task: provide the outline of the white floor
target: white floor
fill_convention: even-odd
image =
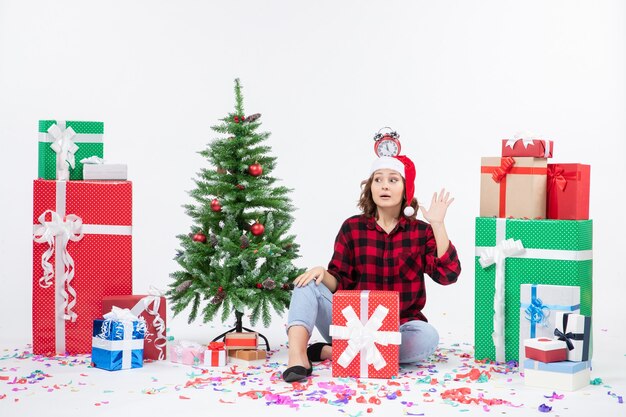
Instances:
[[[49,359],[37,358],[25,352],[26,344],[0,349],[0,416],[106,416],[122,413],[127,416],[173,415],[180,416],[221,416],[229,414],[255,416],[312,415],[378,416],[385,415],[420,415],[429,416],[494,414],[512,416],[536,415],[541,404],[552,406],[552,416],[611,416],[626,415],[626,404],[620,403],[618,396],[626,396],[626,339],[624,335],[617,336],[600,325],[595,335],[592,379],[601,378],[603,382],[574,392],[556,392],[561,399],[553,398],[553,390],[525,386],[519,372],[507,372],[505,367],[484,366],[473,361],[471,340],[456,340],[453,334],[444,334],[438,352],[428,364],[403,368],[401,376],[395,380],[342,380],[331,377],[330,363],[320,363],[307,383],[293,385],[284,383],[279,375],[286,361],[285,337],[281,329],[268,330],[269,341],[277,345],[268,360],[254,362],[232,361],[227,368],[213,368],[206,370],[171,363],[167,361],[147,363],[141,369],[113,372],[90,368],[88,356]],[[463,404],[442,399],[443,392],[460,388],[470,389],[468,397],[487,400],[503,400],[510,404]],[[457,378],[474,368],[489,372],[488,382],[472,381],[469,377]],[[218,334],[221,328],[201,326],[194,329],[194,334]],[[2,348],[6,347],[7,338],[2,340]],[[197,340],[204,341],[207,337],[198,336]]]

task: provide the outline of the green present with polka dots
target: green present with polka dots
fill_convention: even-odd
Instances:
[[[71,127],[77,134],[71,139],[79,147],[75,154],[75,167],[70,169],[70,180],[83,180],[83,165],[80,161],[85,158],[96,156],[103,158],[103,122],[91,121],[74,121],[40,120],[38,130],[39,134],[38,153],[38,178],[52,180],[56,179],[56,153],[51,146],[55,139],[48,131],[53,125],[58,124],[61,128],[64,122],[66,128]]]
[[[505,322],[504,341],[506,361],[517,360],[519,355],[520,289],[521,284],[537,284],[575,286],[580,286],[580,315],[591,316],[592,310],[592,220],[533,220],[478,217],[476,221],[475,286],[475,359],[480,360],[487,359],[496,360],[496,351],[492,335],[494,331],[494,302],[497,264],[492,264],[483,268],[480,259],[505,239],[519,240],[523,246],[523,252],[504,259],[504,318]]]

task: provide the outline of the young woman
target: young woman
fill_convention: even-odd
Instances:
[[[288,368],[281,374],[286,382],[296,382],[312,374],[312,362],[332,358],[332,347],[330,343],[318,343],[306,348],[315,325],[326,342],[330,342],[329,330],[332,312],[332,294],[337,290],[389,290],[399,292],[401,341],[399,359],[400,363],[420,362],[432,354],[438,345],[439,338],[437,330],[428,323],[422,311],[426,301],[424,273],[428,274],[436,283],[447,285],[456,282],[461,269],[455,248],[449,240],[444,224],[446,210],[453,200],[444,189],[434,194],[429,209],[419,206],[427,223],[416,219],[417,202],[414,198],[415,166],[407,156],[381,157],[375,160],[370,170],[370,176],[362,190],[359,203],[362,214],[348,218],[343,224],[336,238],[333,256],[327,269],[315,267],[296,278],[288,315]]]

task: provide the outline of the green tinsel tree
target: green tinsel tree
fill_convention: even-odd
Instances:
[[[191,305],[188,321],[192,322],[200,314],[204,322],[212,320],[220,309],[223,322],[234,312],[241,316],[247,308],[254,326],[260,317],[266,327],[272,319],[271,308],[280,315],[289,305],[292,279],[304,271],[293,265],[292,261],[298,257],[299,246],[294,242],[295,236],[287,234],[293,222],[291,214],[294,209],[288,196],[290,189],[276,185],[277,179],[271,175],[277,159],[269,155],[271,148],[263,144],[271,134],[267,132],[258,132],[260,114],[245,116],[240,81],[235,79],[235,112],[230,113],[211,129],[220,136],[199,153],[208,160],[210,167],[201,169],[195,181],[197,187],[189,193],[197,203],[183,205],[194,223],[190,235],[178,235],[181,247],[175,258],[182,269],[170,275],[173,280],[167,294],[176,315]]]

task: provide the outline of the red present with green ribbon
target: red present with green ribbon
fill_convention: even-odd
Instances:
[[[546,217],[546,201],[547,163],[546,159],[529,157],[482,157],[481,162],[480,217],[521,218],[537,219]]]
[[[566,164],[548,164],[547,173],[547,218],[551,219],[572,220],[587,220],[589,216],[590,172],[590,165],[574,163]]]

